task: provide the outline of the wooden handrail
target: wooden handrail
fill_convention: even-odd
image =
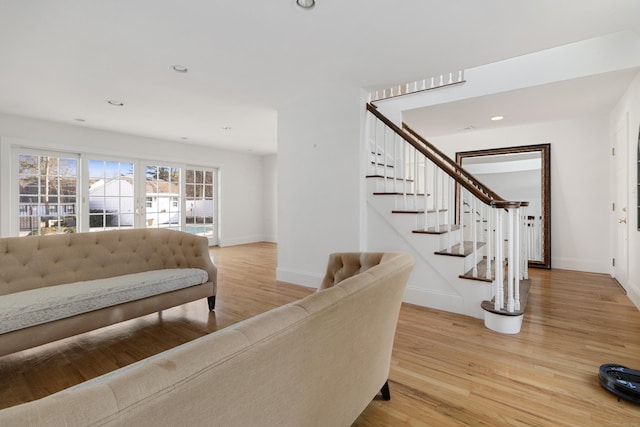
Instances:
[[[403,129],[404,129],[415,138],[432,150],[440,156],[459,173],[467,178],[471,182],[479,188],[495,201],[502,201],[504,199],[485,185],[473,177],[473,175],[467,171],[432,144],[424,138],[409,126],[403,122]]]
[[[491,205],[496,203],[505,204],[509,207],[515,207],[520,206],[520,202],[513,202],[507,201],[498,195],[476,179],[469,173],[434,146],[423,138],[410,128],[404,124],[407,130],[400,128],[377,110],[377,107],[367,102],[367,110],[391,129],[399,136],[425,156],[446,173],[459,184],[466,189],[481,201],[487,205]]]

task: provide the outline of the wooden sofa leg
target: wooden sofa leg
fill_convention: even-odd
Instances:
[[[209,310],[212,311],[214,310],[215,306],[216,297],[215,295],[213,296],[207,297]]]
[[[388,380],[383,386],[381,389],[381,392],[383,400],[388,401],[390,400],[390,391],[388,383]]]

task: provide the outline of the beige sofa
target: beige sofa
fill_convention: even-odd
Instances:
[[[305,298],[275,309],[121,369],[44,398],[0,411],[0,423],[3,427],[20,426],[222,426],[333,427],[350,426],[387,382],[394,335],[404,289],[414,262],[410,255],[390,253],[332,254],[321,290]]]
[[[168,308],[208,296],[210,309],[214,308],[216,289],[216,269],[210,258],[207,239],[181,232],[162,229],[135,229],[58,235],[0,238],[0,356]]]

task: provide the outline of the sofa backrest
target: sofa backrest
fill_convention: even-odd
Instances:
[[[35,236],[0,238],[0,295],[55,285],[74,282],[167,268],[201,268],[209,273],[209,281],[216,282],[216,270],[210,258],[207,239],[203,237],[166,229],[132,229],[96,232]]]
[[[349,426],[373,399],[388,377],[394,334],[404,289],[414,262],[411,256],[403,254],[385,254],[378,256],[380,263],[296,302],[280,307],[150,358],[42,399],[0,411],[0,424],[7,427],[17,425],[78,425],[195,426]]]

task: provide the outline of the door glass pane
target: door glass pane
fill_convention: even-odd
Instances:
[[[19,236],[70,233],[76,232],[77,222],[77,170],[78,160],[74,158],[23,153],[18,155],[19,195]]]
[[[98,231],[133,227],[134,213],[134,165],[130,162],[125,162],[98,160],[89,160],[89,231]]]
[[[181,196],[180,187],[181,169],[168,166],[153,165],[146,167],[146,181],[145,185],[146,199],[146,227],[180,229],[181,215],[181,205],[180,200]]]
[[[186,175],[186,183],[187,193],[185,197],[185,207],[186,231],[190,233],[204,236],[210,238],[215,238],[216,222],[215,214],[214,181],[214,172],[210,170],[189,168]]]

